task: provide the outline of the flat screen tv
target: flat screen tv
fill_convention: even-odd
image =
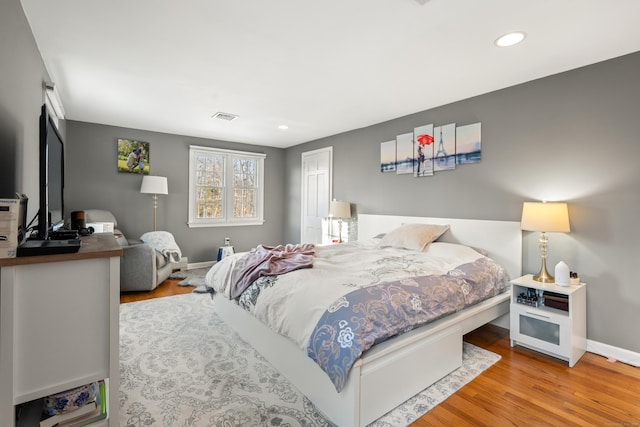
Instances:
[[[64,186],[64,146],[62,138],[53,120],[48,113],[46,106],[43,104],[40,117],[39,166],[39,203],[37,233],[37,240],[47,240],[50,231],[56,230],[64,225],[64,200],[63,196]]]

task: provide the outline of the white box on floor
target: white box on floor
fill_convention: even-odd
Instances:
[[[94,222],[90,223],[87,223],[87,228],[91,227],[94,229],[94,233],[113,233],[114,231],[114,223],[112,222]]]

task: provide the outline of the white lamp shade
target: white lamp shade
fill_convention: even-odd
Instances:
[[[567,203],[561,203],[525,202],[523,206],[521,224],[521,229],[529,231],[552,232],[570,232],[570,227]]]
[[[350,218],[351,216],[350,202],[338,201],[335,200],[330,202],[330,215],[336,218]]]
[[[168,186],[166,177],[154,176],[143,176],[143,178],[140,190],[141,193],[150,194],[168,194]]]

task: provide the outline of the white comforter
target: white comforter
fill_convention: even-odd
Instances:
[[[364,241],[326,246],[316,246],[316,255],[313,268],[294,271],[265,282],[261,288],[259,298],[250,311],[260,320],[276,332],[290,338],[305,352],[310,337],[319,319],[331,304],[354,289],[411,277],[446,273],[459,265],[475,261],[484,256],[471,248],[456,244],[436,242],[432,243],[425,252],[416,252],[403,249],[385,248],[378,248],[379,238]],[[205,278],[207,285],[229,297],[231,272],[236,262],[245,254],[239,253],[222,260],[213,266]]]

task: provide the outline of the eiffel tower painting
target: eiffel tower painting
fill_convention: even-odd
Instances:
[[[442,133],[442,127],[440,127],[439,138],[439,144],[438,149],[435,156],[436,158],[441,157],[447,157],[447,153],[444,147]]]
[[[455,123],[434,128],[434,134],[437,135],[438,147],[434,159],[434,171],[450,170],[455,169],[456,165],[455,155],[456,143],[456,130]]]

